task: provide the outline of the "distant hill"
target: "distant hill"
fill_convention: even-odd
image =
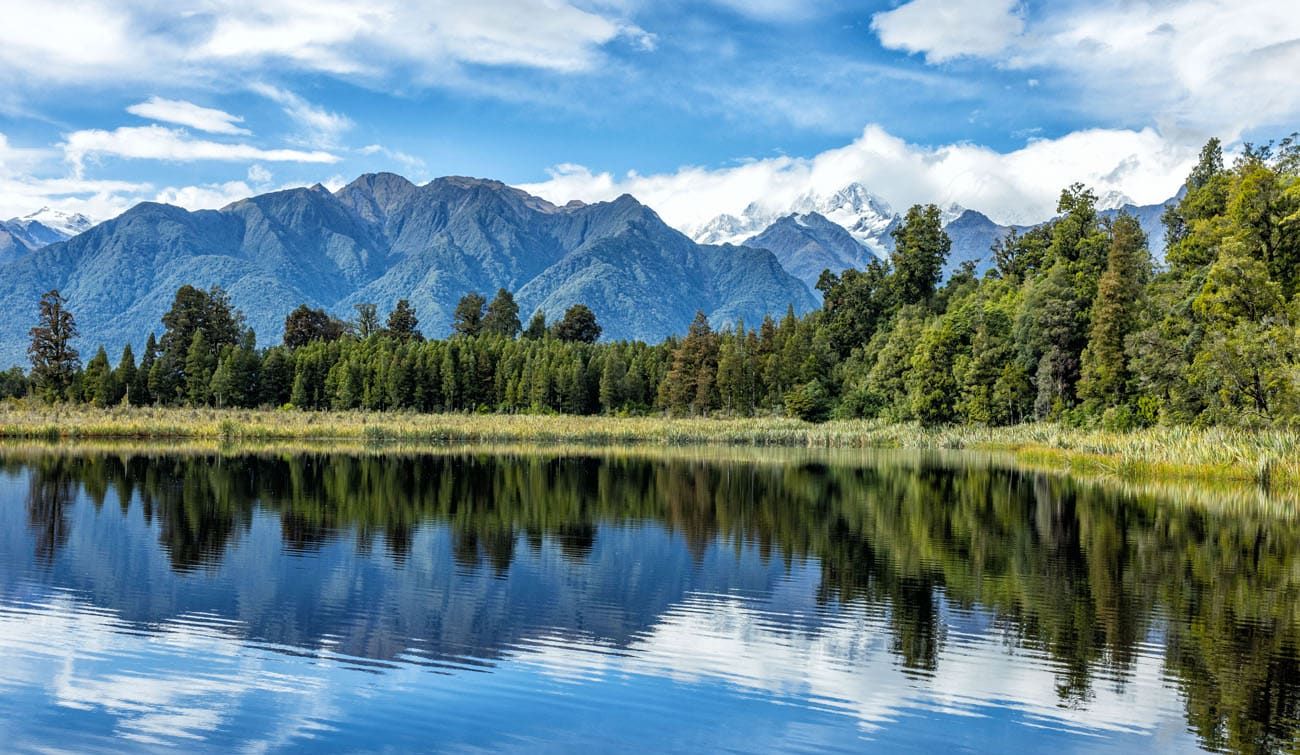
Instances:
[[[396,174],[366,174],[334,194],[319,185],[275,192],[238,201],[218,211],[192,211],[146,202],[73,238],[0,264],[0,307],[21,317],[19,326],[6,328],[0,338],[0,363],[24,362],[28,314],[34,319],[37,299],[45,290],[60,288],[79,321],[83,353],[103,342],[112,352],[157,330],[178,286],[224,286],[265,345],[280,340],[284,316],[302,302],[350,318],[355,303],[375,302],[385,314],[399,298],[411,299],[427,336],[448,334],[453,308],[463,293],[476,290],[490,297],[499,286],[515,292],[524,320],[539,307],[553,320],[573,303],[585,303],[595,311],[607,337],[655,340],[683,331],[699,308],[718,326],[784,311],[790,304],[800,313],[818,305],[812,293],[766,250],[700,245],[663,223],[654,212],[627,195],[611,202],[560,207],[496,181],[446,176],[419,187]]]

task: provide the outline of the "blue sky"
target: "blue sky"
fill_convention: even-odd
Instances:
[[[911,0],[904,2],[549,0],[370,2],[363,9],[341,0],[72,0],[59,4],[0,0],[6,23],[0,30],[0,218],[51,205],[104,219],[140,200],[155,199],[194,208],[217,207],[246,194],[320,181],[332,187],[365,172],[390,169],[420,181],[448,173],[500,178],[557,201],[606,199],[629,190],[683,229],[757,201],[777,208],[806,192],[829,192],[858,180],[897,207],[920,201],[957,202],[1010,222],[1045,218],[1060,188],[1075,179],[1149,203],[1173,194],[1204,138],[1267,139],[1293,131],[1300,98],[1289,77],[1300,67],[1300,17],[1275,0],[1043,3],[1008,0]]]

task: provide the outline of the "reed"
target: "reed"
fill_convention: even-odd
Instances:
[[[999,428],[957,426],[936,429],[861,420],[811,424],[794,419],[774,417],[744,418],[586,417],[564,415],[426,414],[118,407],[102,409],[9,402],[0,406],[0,438],[62,442],[74,440],[189,440],[223,442],[314,441],[381,445],[385,444],[520,443],[595,446],[632,445],[683,446],[706,445],[1002,451],[1037,465],[1128,480],[1154,479],[1231,480],[1275,488],[1300,485],[1300,433],[1286,430],[1162,427],[1122,433],[1037,423]]]

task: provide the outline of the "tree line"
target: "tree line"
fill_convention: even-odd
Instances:
[[[71,344],[76,324],[57,290],[44,295],[32,335],[30,376],[17,369],[0,374],[0,396],[34,392],[45,398],[107,405],[290,406],[306,409],[608,413],[740,416],[786,414],[808,419],[871,417],[933,425],[963,422],[996,426],[1037,419],[1127,429],[1157,424],[1293,425],[1300,417],[1300,356],[1297,352],[1300,275],[1300,146],[1293,137],[1264,146],[1248,145],[1228,166],[1218,139],[1206,143],[1180,197],[1165,210],[1166,258],[1157,266],[1138,220],[1126,214],[1105,218],[1092,191],[1077,183],[1062,191],[1054,220],[998,240],[990,251],[992,266],[981,276],[969,262],[944,281],[941,273],[951,247],[936,206],[912,206],[896,229],[891,257],[858,269],[824,272],[817,285],[824,306],[804,316],[786,315],[717,329],[699,312],[685,334],[657,343],[598,341],[601,329],[592,310],[577,304],[551,325],[540,311],[524,326],[511,292],[467,293],[456,306],[449,339],[425,340],[410,302],[400,300],[382,325],[375,304],[360,304],[350,323],[304,304],[287,316],[283,343],[261,349],[224,292],[183,286],[162,322],[162,338],[150,335],[138,360],[128,345],[114,367],[102,347],[83,368]]]

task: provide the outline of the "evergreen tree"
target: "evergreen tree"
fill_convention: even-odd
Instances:
[[[31,342],[28,352],[32,365],[32,379],[41,395],[46,401],[58,401],[69,397],[69,390],[80,367],[79,353],[70,343],[78,334],[74,316],[67,308],[64,299],[58,290],[51,290],[41,297],[38,309],[39,313],[38,324],[30,330]]]
[[[489,305],[482,324],[484,333],[512,338],[518,335],[521,329],[521,323],[519,317],[519,308],[511,293],[500,287],[497,293]]]
[[[113,376],[106,350],[101,346],[97,351],[94,357],[87,363],[82,383],[86,401],[100,407],[106,407],[111,405],[114,391]]]
[[[623,407],[627,399],[624,389],[627,372],[627,366],[619,352],[611,352],[605,360],[601,373],[599,388],[599,400],[603,411],[608,415]]]
[[[117,404],[126,399],[128,403],[138,404],[130,395],[137,385],[138,380],[136,362],[131,344],[127,343],[124,347],[118,365],[114,371],[114,394],[110,403]]]
[[[153,331],[147,337],[145,349],[136,372],[136,376],[129,391],[129,401],[134,406],[146,406],[152,404],[154,400],[149,383],[151,373],[155,365],[158,353],[158,347]]]
[[[28,378],[21,367],[16,366],[0,373],[0,398],[20,398],[28,394],[30,387]]]
[[[466,336],[478,336],[484,329],[484,318],[483,311],[486,301],[482,295],[475,292],[466,293],[459,301],[453,315],[452,329],[455,334]]]
[[[210,397],[210,389],[213,373],[216,367],[217,357],[208,343],[204,328],[199,328],[194,331],[184,366],[186,397],[191,406],[201,406],[207,404]]]
[[[863,346],[868,342],[887,314],[890,303],[887,285],[890,273],[884,264],[872,261],[863,271],[848,269],[838,276],[824,270],[816,288],[823,293],[824,328],[827,332],[832,346],[840,357],[847,356],[853,348]]]
[[[716,378],[719,350],[718,340],[703,311],[698,311],[685,337],[674,353],[672,367],[661,389],[668,409],[677,414],[705,414],[716,405]]]
[[[523,337],[530,340],[540,340],[546,337],[547,331],[547,326],[544,312],[538,308],[533,315],[523,333]]]
[[[273,348],[266,351],[261,367],[259,394],[259,404],[278,407],[290,402],[295,381],[295,377],[293,364],[281,349]]]
[[[423,341],[423,336],[418,328],[418,319],[408,300],[403,298],[399,300],[387,319],[386,330],[389,335],[399,340],[406,341]]]
[[[342,337],[348,328],[344,323],[330,316],[322,309],[313,309],[302,303],[285,318],[283,342],[285,346],[292,349],[300,347],[317,340],[333,341]]]
[[[602,330],[597,321],[595,314],[586,306],[582,304],[575,304],[566,310],[562,319],[551,328],[551,335],[558,340],[565,341],[588,343],[595,343],[598,339]]]
[[[207,396],[211,375],[223,347],[237,345],[243,331],[243,315],[231,308],[228,295],[218,286],[205,292],[187,284],[178,290],[171,308],[163,317],[164,333],[159,345],[160,355],[150,371],[149,390],[155,400],[167,403],[195,402],[194,396]],[[207,370],[198,376],[188,370],[195,334],[203,332],[202,342],[208,353],[196,356],[195,364],[207,365]]]
[[[908,210],[900,226],[890,232],[896,245],[891,257],[893,269],[892,285],[895,301],[899,306],[926,302],[933,294],[942,274],[942,269],[951,248],[951,240],[942,228],[942,216],[937,206],[931,204],[926,206],[914,205]]]
[[[1082,355],[1082,375],[1079,389],[1080,397],[1095,404],[1099,410],[1118,405],[1127,399],[1128,369],[1124,342],[1136,329],[1141,295],[1149,275],[1150,263],[1145,236],[1137,220],[1123,213],[1110,226],[1111,239],[1106,270],[1099,283],[1097,296],[1092,306],[1088,345]]]

